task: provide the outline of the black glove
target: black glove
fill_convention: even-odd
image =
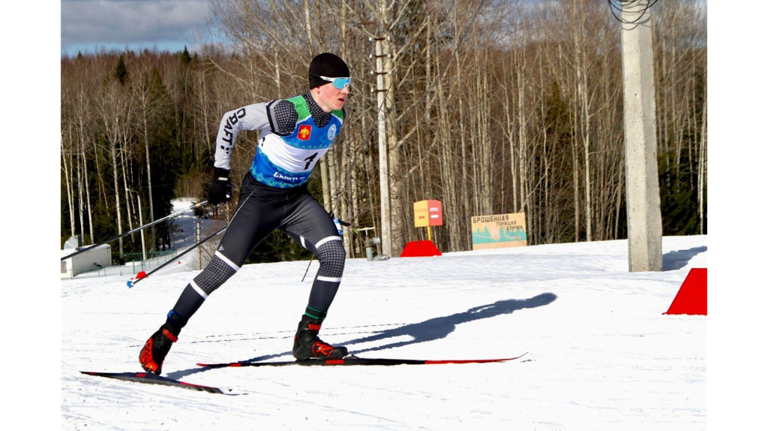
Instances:
[[[232,185],[229,176],[230,171],[226,169],[214,167],[213,175],[208,194],[208,203],[214,205],[230,201]]]

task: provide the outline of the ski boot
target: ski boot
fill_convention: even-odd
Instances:
[[[322,321],[318,319],[314,319],[308,316],[304,315],[299,323],[297,332],[294,338],[294,343],[292,352],[294,357],[299,361],[314,359],[340,359],[346,356],[348,352],[347,347],[334,347],[322,341],[318,336]]]
[[[166,323],[157,330],[146,342],[140,353],[139,360],[143,369],[149,373],[153,373],[157,375],[161,374],[163,362],[173,343],[177,341],[180,330],[174,330],[174,328]]]

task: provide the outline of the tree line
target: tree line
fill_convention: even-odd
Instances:
[[[88,244],[120,233],[171,213],[171,199],[178,196],[205,197],[219,121],[225,111],[252,103],[306,93],[306,70],[311,57],[327,50],[342,56],[352,69],[352,93],[346,105],[347,117],[341,135],[313,174],[309,187],[329,211],[353,226],[345,231],[345,245],[351,257],[365,256],[362,228],[382,229],[379,155],[387,160],[393,255],[398,255],[406,242],[426,239],[426,230],[414,227],[412,202],[428,199],[442,200],[445,226],[433,229],[433,242],[443,251],[471,250],[471,216],[525,212],[529,244],[619,239],[627,236],[624,164],[620,25],[604,0],[545,2],[490,0],[417,1],[395,0],[211,0],[211,19],[220,37],[197,52],[101,52],[62,58],[61,131],[62,242],[72,234],[82,234]],[[706,3],[694,0],[665,0],[652,6],[659,174],[664,235],[706,234],[707,94]],[[241,133],[231,162],[235,197],[249,167],[258,137],[256,132]],[[274,235],[258,248],[251,261],[309,257],[284,236]],[[169,224],[158,224],[152,235],[151,248],[161,249],[170,247]],[[379,108],[385,114],[386,154],[379,154]],[[141,248],[130,236],[115,249],[118,255]],[[375,73],[384,73],[384,88]]]

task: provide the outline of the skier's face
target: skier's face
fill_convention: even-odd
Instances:
[[[350,91],[350,85],[345,85],[342,89],[337,89],[331,82],[314,88],[311,91],[317,103],[325,112],[329,112],[341,109],[344,105]]]

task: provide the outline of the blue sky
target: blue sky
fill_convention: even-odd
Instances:
[[[79,51],[84,53],[93,52],[101,49],[112,50],[155,48],[160,50],[179,51],[186,47],[193,52],[208,36],[209,0],[61,0],[61,55],[76,55]]]
[[[61,14],[60,31],[61,55],[76,55],[78,51],[86,53],[102,49],[113,50],[156,48],[160,50],[179,51],[186,47],[192,52],[196,51],[197,47],[208,39],[209,33],[206,21],[209,17],[209,0],[60,0]],[[546,0],[522,0],[524,1],[541,2]],[[24,9],[23,15],[29,13],[28,9]]]

